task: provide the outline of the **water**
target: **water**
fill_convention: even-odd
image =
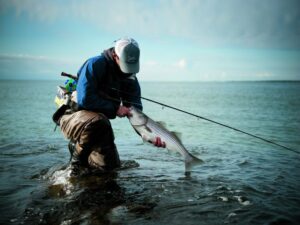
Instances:
[[[297,224],[300,219],[300,175],[299,155],[230,130],[151,103],[144,102],[144,111],[153,119],[166,122],[170,130],[181,132],[184,144],[191,153],[204,160],[204,164],[194,169],[190,175],[184,175],[184,164],[180,155],[173,154],[143,143],[130,126],[126,118],[113,120],[112,124],[115,132],[116,142],[123,164],[122,169],[113,173],[101,176],[92,175],[75,179],[69,177],[67,142],[59,131],[53,132],[54,126],[50,118],[55,109],[53,100],[59,81],[0,81],[0,198],[1,224],[190,224]],[[300,82],[228,82],[226,83],[141,83],[143,96],[157,100],[264,137],[300,151]]]

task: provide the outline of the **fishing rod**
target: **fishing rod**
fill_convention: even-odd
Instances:
[[[61,76],[63,76],[68,77],[77,81],[78,79],[78,77],[74,75],[69,74],[64,72],[61,72]]]
[[[132,97],[138,98],[166,107],[186,114],[197,118],[200,119],[202,119],[215,124],[225,127],[244,134],[263,141],[277,146],[293,152],[297,154],[300,154],[300,152],[296,150],[286,146],[279,144],[275,142],[259,136],[239,129],[222,123],[218,122],[202,116],[183,110],[173,106],[168,105],[164,103],[153,100],[145,97],[133,95],[130,93],[114,88],[110,88],[110,89],[119,93],[122,93]],[[69,77],[75,80],[79,80],[78,79],[76,76],[63,72],[62,71],[61,76]]]
[[[263,141],[277,146],[293,152],[299,154],[300,154],[300,152],[289,147],[279,144],[275,142],[256,135],[250,133],[231,126],[218,122],[202,116],[183,110],[173,106],[168,105],[164,103],[159,102],[145,97],[132,95],[131,93],[126,92],[119,90],[115,88],[111,88],[111,90],[117,91],[124,94],[128,95],[132,97],[140,98],[147,101],[175,110],[200,119],[202,119],[221,126],[228,128],[233,130],[247,135],[261,140]]]

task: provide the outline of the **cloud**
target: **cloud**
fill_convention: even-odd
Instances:
[[[43,56],[25,55],[20,54],[16,55],[6,54],[2,54],[0,57],[0,79],[37,79],[35,78],[42,79],[60,79],[60,72],[65,71],[70,73],[74,73],[77,71],[73,71],[73,68],[78,68],[80,64],[76,61],[72,61],[63,59],[51,58]]]
[[[185,69],[187,65],[186,59],[181,59],[174,65],[180,69]]]
[[[8,10],[13,9],[15,12],[16,16],[20,16],[24,14],[28,16],[30,18],[34,20],[47,21],[54,21],[58,19],[61,15],[65,15],[63,14],[69,12],[64,9],[66,8],[60,6],[58,1],[53,1],[43,0],[39,1],[29,0],[21,0],[23,1],[15,0],[8,1],[2,0],[0,0],[0,11],[4,12]]]
[[[106,0],[98,1],[94,0],[84,1],[70,0],[62,2],[57,0],[51,1],[45,1],[25,0],[21,1],[15,0],[7,1],[1,0],[1,12],[12,8],[16,13],[16,15],[27,15],[34,20],[49,21],[70,19],[74,20],[87,21],[99,29],[118,34],[136,34],[149,36],[158,38],[163,36],[187,38],[198,42],[205,46],[235,46],[258,47],[283,47],[300,48],[300,3],[296,0],[267,0],[263,1],[259,0],[246,1],[234,0],[221,1],[215,0],[168,0],[162,1],[158,0],[150,1],[129,0],[125,1],[121,0]]]

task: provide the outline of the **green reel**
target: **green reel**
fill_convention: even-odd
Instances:
[[[77,84],[76,80],[69,78],[71,79],[67,79],[65,82],[65,87],[68,92],[72,92],[76,90]]]

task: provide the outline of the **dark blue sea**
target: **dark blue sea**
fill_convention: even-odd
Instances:
[[[54,98],[57,86],[62,85],[64,81],[16,81],[0,81],[0,224],[55,224],[59,225],[80,224],[172,224],[176,225],[203,224],[213,225],[218,224],[300,224],[300,82],[195,82],[191,83],[141,82],[142,96],[150,98],[273,141],[297,151],[294,152],[195,117],[148,102],[143,101],[145,113],[154,120],[163,121],[167,124],[168,129],[182,134],[182,142],[191,153],[206,162],[194,168],[191,174],[185,174],[183,160],[181,156],[142,142],[130,125],[127,118],[111,120],[115,134],[116,142],[122,163],[122,168],[114,173],[103,175],[92,175],[76,178],[71,178],[68,171],[69,153],[67,147],[68,142],[63,136],[59,128],[54,132],[54,123],[50,120],[55,109]]]

